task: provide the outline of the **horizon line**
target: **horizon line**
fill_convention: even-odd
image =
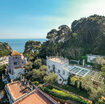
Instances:
[[[48,39],[46,38],[0,38],[1,39]]]

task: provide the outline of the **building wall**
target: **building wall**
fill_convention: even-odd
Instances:
[[[14,100],[9,89],[7,85],[5,86],[5,90],[9,100],[9,103],[11,104],[15,101]]]
[[[81,76],[84,77],[91,72],[91,70],[87,68],[75,65],[71,65],[67,62],[66,61],[64,62],[58,60],[57,61],[55,57],[55,59],[53,58],[54,59],[47,58],[47,61],[46,62],[48,67],[48,71],[50,72],[54,71],[58,76],[58,83],[61,84],[62,83],[63,84],[67,84],[67,82],[69,75],[73,74],[73,75],[81,77]]]
[[[8,70],[8,71],[10,74],[14,74],[14,70],[15,68],[19,68],[23,67],[23,66],[26,62],[26,61],[23,57],[22,55],[17,55],[19,56],[9,56]]]
[[[18,69],[14,69],[14,74],[12,75],[13,74],[9,74],[9,75],[12,81],[13,80],[19,78],[21,74],[24,74],[24,68],[20,68]]]
[[[66,84],[68,82],[63,80],[67,80],[69,75],[69,71],[68,70],[64,68],[64,64],[62,64],[52,61],[48,59],[47,61],[48,71],[50,72],[54,71],[58,76],[58,82],[59,84],[63,83]],[[54,68],[55,65],[55,70]]]

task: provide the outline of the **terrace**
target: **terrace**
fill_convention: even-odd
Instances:
[[[16,82],[8,84],[7,85],[8,88],[10,93],[11,93],[11,95],[13,98],[15,100],[22,96],[30,91],[30,89],[28,88],[20,82],[18,81],[16,81]]]
[[[48,59],[51,61],[61,64],[68,64],[68,60],[63,58],[63,57],[58,58],[60,57],[49,57]]]
[[[77,66],[76,65],[74,66],[69,68],[71,74],[75,74],[76,75],[85,77],[88,73],[90,73],[91,70],[83,67]]]
[[[76,74],[75,75],[84,77],[91,72],[91,70],[80,66],[74,65],[68,65],[67,67],[67,65],[63,68],[70,71],[69,72],[72,74]]]
[[[14,103],[12,104],[57,104],[57,102],[51,98],[50,97],[48,98],[47,99],[48,95],[43,96],[45,95],[43,93],[45,92],[40,91],[42,90],[36,89],[34,90],[25,96],[24,97],[24,98],[18,100]],[[46,98],[46,96],[47,96],[47,97]],[[49,101],[49,99],[50,99],[50,100]]]
[[[57,104],[57,102],[49,96],[39,89],[40,88],[35,87],[35,89],[31,89],[32,86],[30,86],[27,84],[28,85],[23,84],[19,81],[17,81],[7,84],[6,89],[6,90],[10,103],[17,104]]]

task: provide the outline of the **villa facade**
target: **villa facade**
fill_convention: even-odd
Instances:
[[[12,80],[20,77],[20,74],[24,74],[24,68],[23,68],[26,63],[26,60],[22,54],[16,51],[13,51],[9,57],[8,63],[8,67],[7,70],[9,75]]]
[[[55,72],[58,76],[58,83],[61,84],[67,84],[67,81],[70,74],[71,76],[71,74],[76,76],[83,77],[84,77],[90,73],[92,71],[88,68],[82,67],[83,66],[73,65],[69,64],[69,60],[67,59],[65,59],[61,57],[47,57],[47,61],[46,61],[48,68],[48,72]]]

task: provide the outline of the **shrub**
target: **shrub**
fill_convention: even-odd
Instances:
[[[37,85],[40,83],[38,81],[34,81],[34,84]]]
[[[54,88],[52,89],[47,88],[49,87],[44,87],[43,90],[48,93],[55,97],[66,100],[72,100],[82,104],[93,104],[91,102],[85,99],[80,97],[73,94],[68,93],[64,91],[59,90]],[[50,85],[50,87],[51,87],[51,86]]]

